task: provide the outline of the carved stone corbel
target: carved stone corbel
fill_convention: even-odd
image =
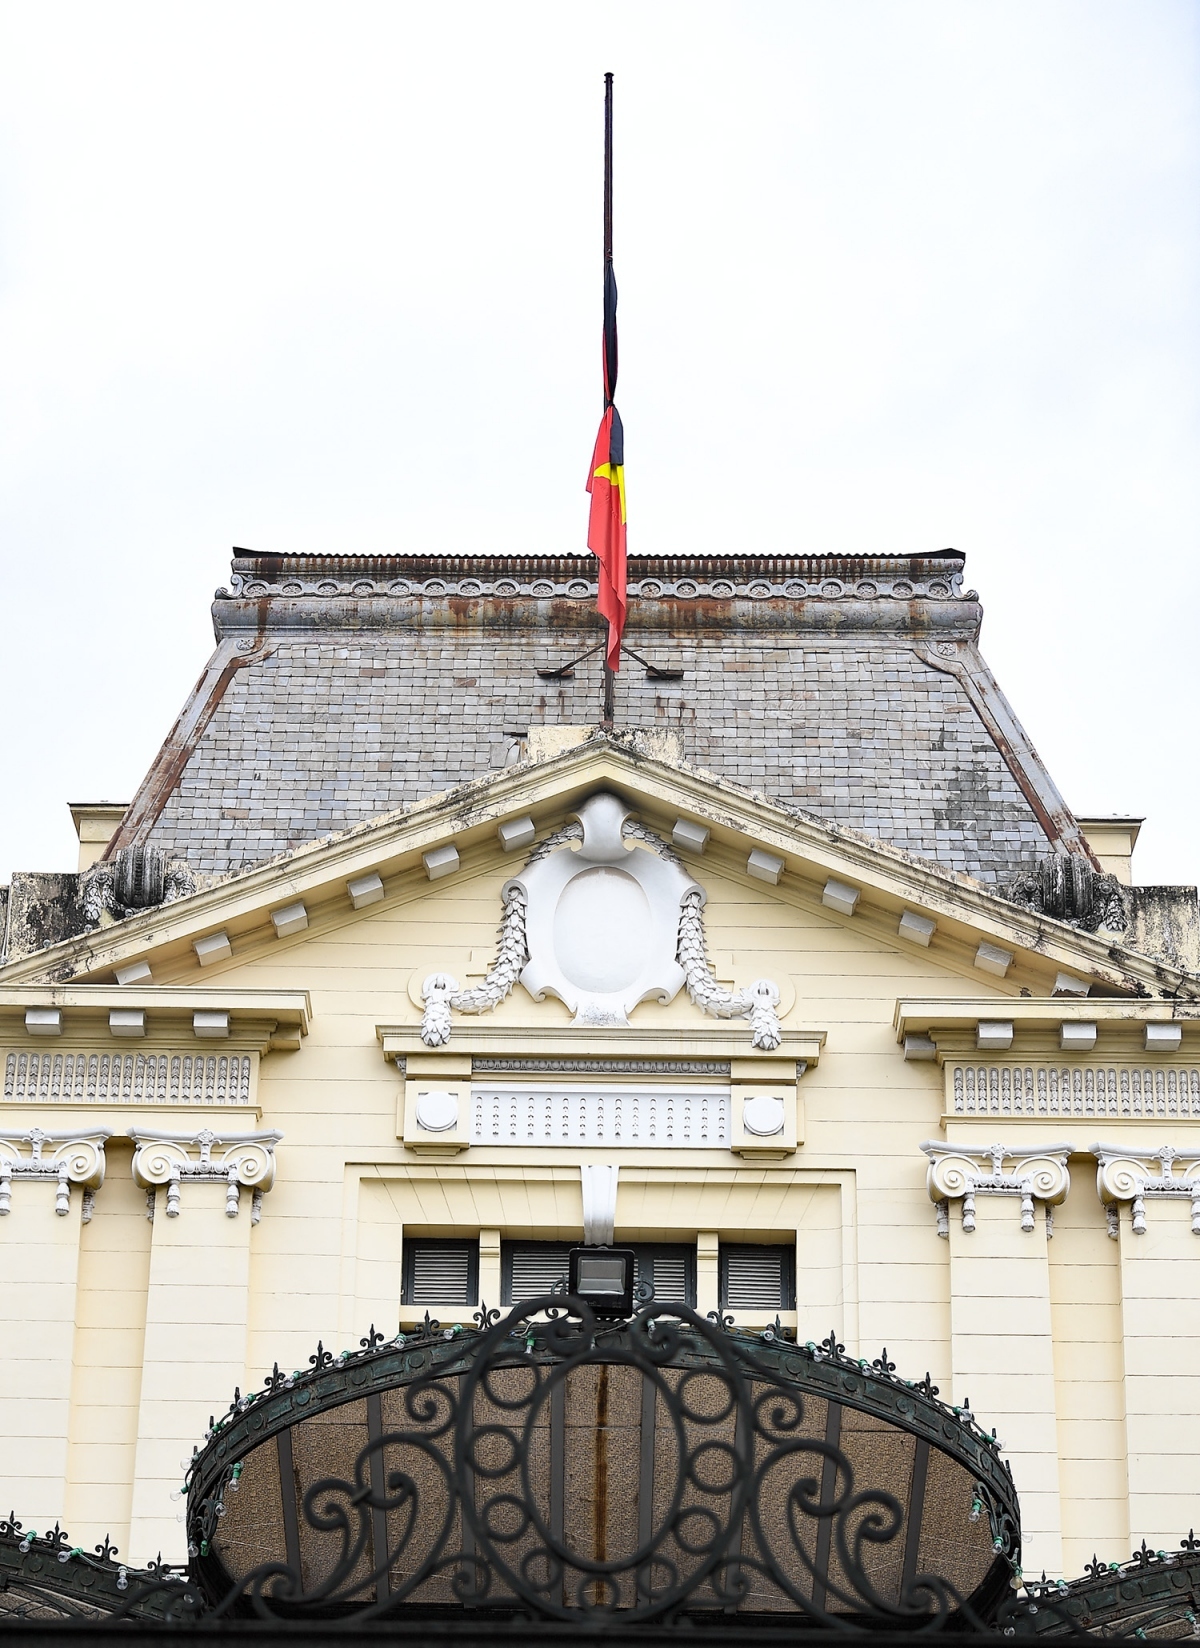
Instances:
[[[961,1200],[962,1229],[968,1233],[975,1231],[975,1197],[982,1194],[1020,1198],[1021,1229],[1029,1234],[1035,1229],[1035,1199],[1046,1206],[1050,1235],[1049,1208],[1063,1201],[1071,1185],[1067,1163],[1073,1147],[1068,1143],[1031,1147],[996,1144],[982,1150],[936,1141],[926,1141],[920,1146],[929,1159],[926,1189],[936,1208],[938,1235],[949,1237],[948,1203],[952,1200]]]
[[[1134,1235],[1144,1235],[1146,1230],[1146,1200],[1170,1199],[1191,1201],[1191,1232],[1200,1236],[1200,1151],[1181,1151],[1170,1145],[1142,1149],[1096,1143],[1091,1148],[1097,1159],[1097,1191],[1108,1212],[1108,1234],[1119,1240],[1119,1221],[1116,1212],[1117,1204],[1128,1201],[1131,1205],[1131,1224]],[[1176,1176],[1176,1162],[1182,1168],[1182,1176]]]
[[[36,1127],[27,1132],[0,1137],[0,1217],[11,1212],[11,1188],[13,1180],[53,1181],[56,1185],[55,1213],[64,1217],[69,1213],[71,1184],[79,1184],[92,1193],[103,1183],[106,1164],[104,1144],[111,1136],[111,1130],[103,1129],[81,1132],[48,1132]]]
[[[583,1206],[583,1239],[586,1245],[612,1246],[614,1235],[619,1168],[616,1164],[587,1163],[581,1166]]]
[[[135,1182],[152,1195],[157,1188],[166,1186],[166,1216],[177,1217],[180,1210],[180,1189],[182,1181],[226,1184],[226,1216],[238,1217],[242,1186],[254,1190],[252,1223],[258,1223],[262,1194],[273,1186],[276,1168],[274,1146],[283,1136],[277,1131],[220,1135],[206,1129],[192,1135],[130,1128],[128,1136],[135,1141],[132,1169]]]

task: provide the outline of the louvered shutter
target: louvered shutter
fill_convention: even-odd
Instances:
[[[655,1256],[653,1263],[653,1283],[656,1301],[671,1303],[689,1303],[689,1282],[687,1257],[683,1254],[660,1255]]]
[[[784,1246],[767,1246],[722,1244],[720,1250],[721,1308],[777,1311],[793,1308],[792,1251]]]
[[[654,1288],[654,1303],[681,1303],[695,1306],[695,1250],[691,1246],[673,1245],[639,1245],[635,1247],[636,1261],[636,1281],[640,1283],[649,1282]]]
[[[406,1244],[404,1303],[415,1306],[432,1305],[475,1304],[477,1244],[459,1241],[415,1240]]]
[[[504,1272],[504,1304],[517,1303],[551,1293],[558,1282],[567,1279],[570,1243],[514,1242],[506,1245]]]

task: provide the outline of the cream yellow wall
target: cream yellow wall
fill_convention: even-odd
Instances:
[[[874,1352],[884,1345],[908,1366],[949,1378],[947,1280],[924,1187],[920,1141],[938,1130],[942,1106],[941,1071],[902,1061],[891,1021],[897,996],[920,993],[979,995],[980,977],[946,973],[925,951],[882,945],[879,933],[820,911],[812,901],[722,874],[705,860],[697,867],[709,894],[706,912],[711,955],[733,959],[737,983],[761,975],[794,981],[795,1002],[784,1023],[828,1031],[822,1063],[801,1080],[807,1131],[804,1151],[784,1168],[751,1170],[714,1151],[712,1165],[745,1180],[754,1172],[771,1181],[802,1170],[815,1178],[848,1176],[857,1188],[853,1239],[858,1249],[860,1340]],[[491,953],[502,884],[513,869],[504,859],[485,872],[415,889],[412,900],[347,917],[343,912],[224,971],[229,982],[262,989],[302,984],[313,993],[313,1029],[300,1054],[265,1060],[260,1091],[266,1121],[283,1129],[280,1180],[258,1238],[261,1255],[271,1226],[281,1227],[291,1194],[304,1195],[311,1252],[326,1215],[311,1168],[287,1165],[301,1148],[357,1164],[414,1160],[395,1140],[398,1076],[381,1060],[375,1026],[420,1019],[407,991],[409,975],[441,965],[466,980],[472,951]],[[322,1293],[323,1268],[317,1267],[300,1299],[279,1289],[278,1311],[256,1317],[254,1337],[264,1334],[263,1353],[292,1330],[303,1334],[297,1353],[319,1332],[336,1337],[333,1299],[323,1327],[313,1322],[311,1301]],[[541,1151],[538,1159],[567,1169],[571,1200],[531,1212],[509,1198],[505,1228],[577,1234],[581,1218],[577,1171],[579,1152]],[[710,1223],[727,1234],[770,1235],[795,1226],[793,1214],[759,1195],[752,1213],[713,1188]],[[636,1223],[621,1228],[629,1239],[697,1228],[696,1196],[663,1189],[651,1209],[642,1197]],[[552,998],[535,1005],[519,987],[486,1024],[527,1027],[533,1053],[541,1026],[569,1024],[567,1009]],[[416,1217],[402,1221],[431,1233],[455,1229],[460,1219],[479,1228],[500,1217],[494,1206],[452,1215],[413,1190]],[[668,1008],[643,1003],[633,1021],[702,1029],[710,1026],[682,993]],[[623,1174],[636,1166],[661,1171],[658,1152],[624,1152]],[[341,1179],[326,1181],[330,1218],[343,1215]],[[469,1154],[475,1171],[507,1155],[475,1147]],[[282,1314],[288,1301],[304,1308],[298,1329]],[[815,1325],[847,1331],[840,1315]],[[295,1249],[279,1228],[283,1252]]]
[[[385,902],[356,913],[343,900],[310,909],[309,930],[289,940],[253,939],[228,962],[201,969],[190,958],[155,970],[155,984],[310,991],[312,1028],[297,1052],[265,1055],[257,1088],[261,1125],[279,1129],[278,1176],[258,1225],[224,1218],[217,1186],[187,1187],[178,1221],[146,1221],[145,1198],[128,1177],[127,1150],[114,1148],[90,1224],[54,1219],[49,1186],[20,1186],[21,1207],[0,1228],[9,1282],[8,1321],[29,1313],[20,1266],[51,1263],[54,1279],[36,1328],[20,1335],[22,1393],[46,1378],[3,1491],[38,1518],[64,1512],[77,1544],[123,1534],[132,1559],[181,1554],[172,1474],[237,1384],[256,1385],[271,1367],[303,1368],[319,1339],[335,1350],[355,1345],[371,1324],[395,1331],[405,1233],[485,1233],[484,1294],[496,1276],[495,1243],[503,1235],[579,1236],[581,1150],[479,1148],[439,1160],[413,1154],[396,1135],[401,1075],[383,1056],[376,1027],[419,1024],[408,981],[442,967],[465,982],[482,971],[494,943],[501,887],[516,866],[495,849],[472,848],[457,876],[430,885],[418,872],[396,878]],[[839,917],[821,906],[816,884],[752,882],[723,848],[689,865],[706,888],[709,952],[722,979],[774,978],[785,991],[784,1029],[824,1032],[820,1061],[802,1077],[803,1145],[784,1161],[746,1162],[727,1151],[622,1150],[617,1238],[700,1240],[700,1306],[714,1305],[711,1240],[785,1236],[796,1241],[800,1340],[836,1332],[853,1353],[874,1356],[885,1346],[904,1377],[931,1375],[950,1401],[969,1395],[980,1419],[992,1424],[983,1396],[993,1391],[1005,1443],[1028,1462],[1033,1564],[1075,1572],[1094,1548],[1115,1559],[1147,1523],[1182,1514],[1183,1501],[1158,1504],[1145,1452],[1155,1441],[1153,1380],[1146,1376],[1155,1289],[1165,1286],[1144,1252],[1112,1241],[1083,1157],[1051,1241],[1024,1242],[1012,1201],[987,1206],[978,1233],[939,1240],[920,1145],[944,1130],[943,1073],[936,1063],[905,1063],[892,1023],[899,997],[994,998],[997,1013],[1022,990],[1047,995],[1048,971],[1015,971],[1002,983],[975,971],[963,946],[907,946],[884,914]],[[478,1027],[518,1033],[525,1052],[537,1056],[544,1031],[571,1022],[560,1002],[534,1003],[520,988]],[[745,1024],[706,1021],[682,992],[668,1007],[643,1003],[632,1022],[684,1032],[702,1053],[706,1034],[750,1038]],[[1173,1287],[1200,1316],[1200,1238],[1172,1246]],[[1127,1376],[1138,1376],[1143,1460],[1130,1487],[1125,1430]],[[1125,1297],[1121,1268],[1140,1263],[1136,1301]],[[1026,1138],[1048,1124],[1027,1120],[997,1125]],[[1176,1387],[1192,1398],[1183,1346]],[[1165,1130],[1147,1123],[1138,1138],[1154,1143]],[[48,1125],[43,1110],[11,1123]]]

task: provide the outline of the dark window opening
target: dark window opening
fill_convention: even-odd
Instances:
[[[412,1306],[437,1305],[473,1305],[477,1302],[479,1245],[477,1240],[447,1239],[414,1239],[404,1241],[402,1267],[402,1303]]]
[[[636,1284],[649,1283],[654,1287],[654,1303],[680,1303],[694,1308],[696,1303],[696,1256],[694,1247],[686,1244],[634,1244],[636,1259]]]
[[[564,1242],[523,1241],[504,1241],[501,1246],[501,1304],[509,1305],[551,1293],[561,1280],[565,1291],[570,1248],[575,1244]]]
[[[721,1308],[776,1311],[795,1309],[795,1247],[782,1245],[734,1244],[721,1242],[719,1249],[719,1295]]]

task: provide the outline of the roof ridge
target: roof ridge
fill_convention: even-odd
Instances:
[[[452,577],[471,575],[491,581],[507,576],[538,577],[575,577],[595,571],[596,561],[590,553],[512,555],[399,553],[390,555],[321,553],[277,554],[234,549],[233,572],[246,577],[341,575],[388,577],[442,575]],[[709,579],[722,576],[763,577],[860,577],[873,571],[883,574],[942,575],[965,566],[965,555],[951,548],[920,554],[719,554],[629,554],[628,565],[631,579],[653,575]]]

